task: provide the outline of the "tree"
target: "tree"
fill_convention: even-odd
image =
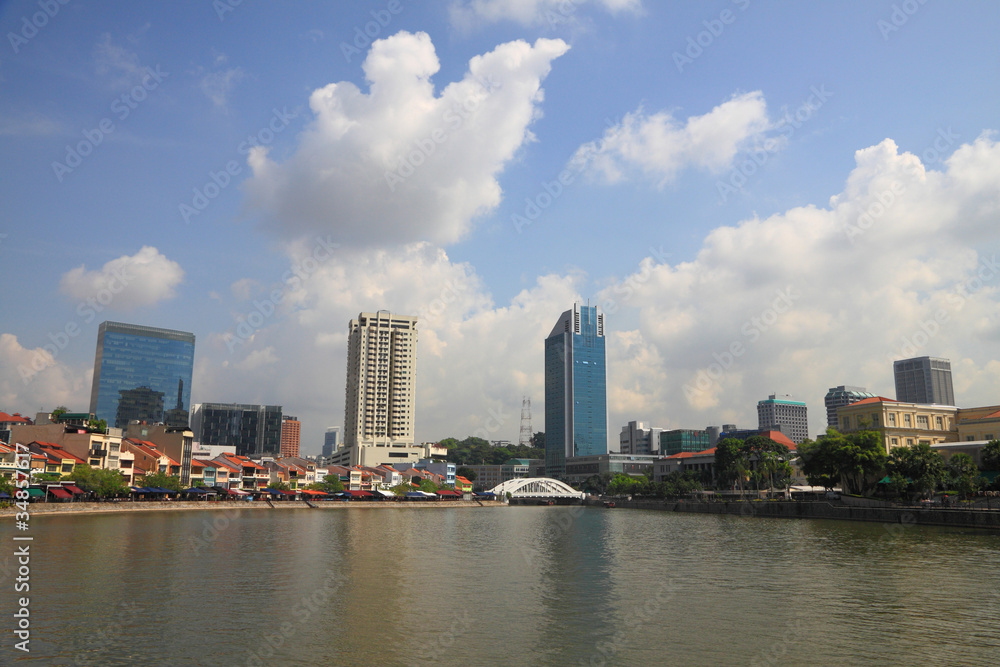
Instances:
[[[406,496],[406,493],[411,492],[412,488],[410,484],[406,482],[404,482],[390,488],[390,491],[398,497]]]
[[[456,468],[456,475],[463,477],[472,482],[476,480],[478,476],[476,472],[472,469],[466,466]]]
[[[898,447],[893,449],[889,457],[888,466],[890,473],[896,473],[911,480],[911,489],[922,496],[930,495],[945,482],[948,476],[945,464],[941,456],[926,443],[921,443],[911,447]]]
[[[192,481],[192,487],[195,488],[205,488],[206,486],[203,480],[199,479]]]
[[[92,432],[94,432],[106,434],[108,430],[107,422],[103,419],[91,419],[93,420],[88,420],[87,429]]]
[[[59,406],[54,409],[51,414],[52,419],[56,420],[63,414],[69,412],[69,409],[65,406]]]
[[[286,491],[290,490],[289,484],[283,481],[279,480],[269,484],[268,487],[269,488],[282,491]]]
[[[807,439],[797,447],[797,452],[800,462],[800,466],[810,485],[821,486],[830,490],[840,483],[840,475],[833,447],[834,441],[824,437],[817,441]],[[836,433],[833,429],[829,429],[827,434]]]
[[[748,467],[742,447],[742,441],[735,438],[724,438],[717,443],[715,455],[715,468],[720,487],[730,487],[738,482],[742,493],[745,473]]]
[[[827,438],[832,441],[830,445],[833,449],[833,455],[840,475],[842,488],[845,493],[868,495],[875,489],[877,482],[885,475],[886,457],[882,434],[877,431],[859,431],[846,435],[833,431]]]
[[[331,474],[326,476],[322,482],[316,482],[311,484],[306,487],[307,489],[321,491],[330,494],[334,494],[343,492],[344,488],[343,484],[338,475],[334,474]]]
[[[439,489],[435,483],[428,479],[422,479],[419,484],[419,490],[429,493],[436,493]]]
[[[981,456],[982,466],[984,470],[993,471],[1000,471],[1000,439],[995,439],[986,444],[981,451]]]
[[[545,446],[545,432],[536,432],[531,436],[530,441],[530,446],[533,448],[544,450]]]
[[[81,464],[74,467],[73,471],[63,478],[72,481],[82,490],[103,498],[118,496],[127,493],[128,489],[125,479],[119,471],[113,470],[96,469],[86,465]]]
[[[964,497],[968,496],[979,489],[981,485],[980,472],[973,459],[970,455],[963,453],[953,454],[947,463],[949,478],[949,488],[953,489]]]
[[[156,472],[151,474],[147,474],[143,480],[143,485],[147,487],[157,487],[167,489],[174,492],[180,492],[182,487],[179,476],[172,476],[162,472]]]
[[[648,478],[644,476],[638,477],[634,477],[620,473],[614,475],[607,487],[607,492],[611,495],[648,495],[652,489]]]

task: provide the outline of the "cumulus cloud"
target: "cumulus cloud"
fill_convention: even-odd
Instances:
[[[614,336],[611,348],[609,403],[620,408],[635,404],[646,410],[629,418],[650,420],[662,426],[695,428],[725,422],[755,427],[755,404],[772,392],[789,393],[809,404],[812,435],[826,428],[822,399],[830,385],[857,384],[893,398],[892,360],[927,355],[952,358],[960,405],[1000,403],[998,376],[989,374],[1000,332],[997,315],[1000,273],[995,251],[1000,230],[1000,146],[987,134],[955,151],[941,172],[927,169],[915,155],[900,152],[892,140],[856,152],[856,164],[841,193],[831,198],[828,207],[807,206],[717,229],[710,233],[694,260],[674,264],[658,263],[626,278],[635,287],[626,294],[608,287],[599,297],[609,311],[637,310],[640,327]]]
[[[19,411],[27,416],[34,417],[34,411],[40,407],[52,409],[59,405],[76,406],[85,406],[89,400],[91,372],[70,368],[59,360],[60,347],[47,343],[44,347],[25,348],[14,334],[2,333],[0,338],[0,409],[9,412]]]
[[[150,305],[175,297],[175,289],[182,281],[184,272],[180,265],[161,254],[155,247],[144,246],[134,256],[125,255],[106,263],[101,269],[89,270],[83,265],[69,271],[62,276],[59,289],[69,297],[83,301],[96,300],[104,307],[124,311]]]
[[[309,103],[315,118],[302,134],[295,154],[282,163],[271,159],[265,147],[253,148],[248,160],[254,174],[245,185],[251,205],[264,216],[266,226],[293,237],[309,232],[333,233],[338,241],[359,245],[430,241],[441,244],[453,243],[469,230],[474,218],[495,208],[502,198],[497,176],[525,143],[534,139],[528,127],[539,117],[543,93],[541,85],[554,60],[570,48],[561,40],[538,39],[533,45],[520,41],[502,44],[489,53],[471,58],[466,75],[436,94],[431,78],[441,67],[428,34],[402,32],[374,43],[362,67],[370,87],[367,93],[348,81],[330,84],[313,92]]]
[[[626,13],[638,14],[642,9],[642,0],[466,0],[453,3],[450,8],[450,17],[453,25],[461,29],[467,30],[479,25],[510,21],[526,26],[547,24],[551,26],[573,22],[577,11],[584,5],[595,5],[613,14]]]
[[[673,179],[685,168],[694,167],[717,173],[731,167],[736,156],[742,151],[764,141],[777,142],[776,138],[767,138],[766,133],[771,126],[762,92],[755,91],[737,95],[701,116],[691,116],[681,123],[670,112],[662,111],[649,115],[641,108],[626,115],[621,122],[608,129],[600,140],[587,143],[579,148],[571,161],[572,166],[609,182],[615,182],[637,173],[653,180],[661,187]]]
[[[418,440],[475,434],[492,439],[517,439],[521,395],[533,397],[534,430],[544,430],[543,341],[560,313],[587,296],[605,310],[607,319],[609,440],[615,444],[619,427],[634,418],[665,427],[700,428],[710,424],[756,425],[756,402],[773,392],[791,394],[809,404],[813,436],[826,427],[822,400],[828,387],[854,383],[892,397],[892,359],[927,354],[952,358],[957,396],[962,405],[997,404],[1000,398],[995,349],[1000,341],[1000,269],[996,255],[1000,224],[1000,145],[987,135],[957,149],[938,171],[888,141],[860,150],[842,191],[821,205],[804,206],[714,229],[693,257],[680,261],[656,251],[633,272],[594,295],[581,294],[587,278],[583,274],[543,275],[509,301],[497,303],[470,264],[452,261],[444,250],[426,242],[385,249],[341,248],[289,291],[276,313],[230,354],[222,335],[203,339],[215,350],[201,355],[194,387],[204,400],[279,402],[304,420],[304,450],[318,452],[324,427],[342,423],[348,321],[362,311],[385,309],[419,316],[416,431]],[[311,248],[306,243],[290,245],[290,263],[300,265]],[[272,350],[280,350],[282,373],[274,373]],[[251,302],[232,309],[246,313]]]

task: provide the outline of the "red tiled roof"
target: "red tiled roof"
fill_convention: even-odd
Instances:
[[[779,431],[775,431],[766,431],[762,432],[763,437],[768,438],[780,444],[783,444],[791,450],[795,450],[796,446],[794,442],[785,435]]]
[[[852,403],[848,406],[843,406],[848,407],[858,405],[869,405],[879,403],[891,403],[900,402],[893,399],[886,398],[886,397],[877,396],[875,397],[865,398],[865,399]]]
[[[667,457],[669,459],[679,459],[692,457],[697,455],[701,453],[687,452],[681,452],[674,454]]]

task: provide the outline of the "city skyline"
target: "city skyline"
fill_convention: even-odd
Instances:
[[[538,415],[544,408],[544,340],[555,314],[572,302],[598,304],[607,315],[609,446],[616,446],[618,426],[640,420],[666,429],[754,423],[756,400],[778,389],[808,403],[811,435],[826,428],[821,403],[828,387],[848,382],[893,397],[892,361],[928,355],[951,359],[956,403],[992,405],[1000,393],[999,263],[1000,147],[996,137],[1000,87],[981,70],[1000,50],[994,39],[1000,19],[989,5],[917,3],[898,15],[892,2],[788,3],[761,2],[685,3],[574,1],[407,3],[352,3],[243,3],[220,15],[208,5],[68,3],[38,28],[36,0],[13,0],[0,9],[5,46],[0,144],[8,158],[0,168],[0,254],[11,286],[0,295],[6,318],[0,333],[0,410],[30,414],[62,404],[85,410],[93,377],[93,348],[100,322],[111,319],[194,332],[198,339],[191,400],[286,406],[301,419],[303,451],[317,453],[329,424],[343,424],[344,323],[362,311],[383,309],[419,316],[422,336],[415,441],[486,432],[488,439],[517,441],[520,397],[533,395]],[[158,409],[159,394],[130,394],[136,409]],[[175,406],[177,385],[159,391],[166,410]]]

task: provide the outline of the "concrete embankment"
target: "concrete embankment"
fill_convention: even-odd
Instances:
[[[973,528],[1000,529],[1000,510],[981,510],[935,507],[851,506],[841,503],[825,501],[755,501],[705,502],[685,500],[676,501],[650,500],[616,500],[616,507],[707,514],[726,514],[753,517],[844,520]],[[602,505],[601,501],[590,500],[587,504]]]
[[[425,509],[438,509],[452,507],[474,508],[479,507],[504,507],[504,503],[497,501],[458,501],[379,501],[374,502],[354,501],[311,501],[311,505],[300,501],[280,501],[272,503],[273,507],[262,501],[247,502],[243,501],[169,501],[89,503],[85,502],[59,503],[31,503],[27,510],[31,518],[43,516],[165,511],[220,511],[313,509],[334,510],[357,508],[398,509],[402,510]],[[0,509],[0,517],[13,516],[18,510],[13,506]]]

